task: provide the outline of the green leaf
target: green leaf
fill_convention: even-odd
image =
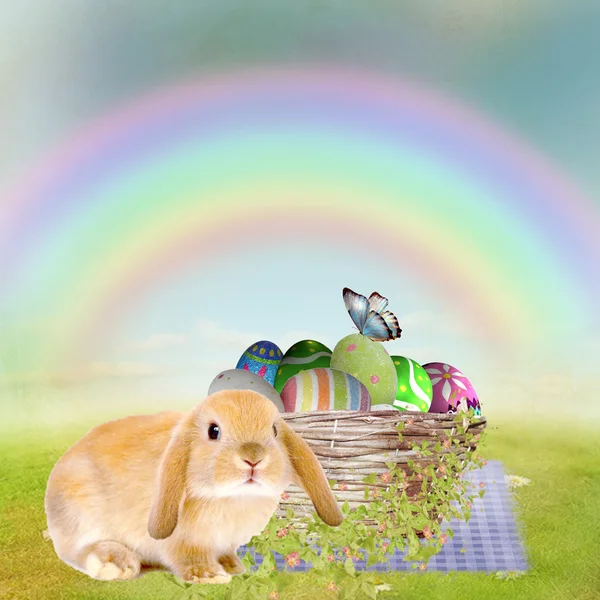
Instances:
[[[348,575],[353,576],[354,576],[355,572],[356,572],[354,563],[352,559],[353,558],[348,557],[344,562],[344,568],[348,574]]]
[[[339,596],[340,600],[356,600],[357,598],[356,594],[358,588],[358,584],[356,581],[352,580],[347,583],[344,579],[344,584],[340,591]]]
[[[367,476],[362,480],[364,483],[371,484],[371,485],[376,483],[377,479],[377,474],[374,473]]]
[[[345,501],[343,505],[342,504],[341,512],[345,515],[349,514],[350,510],[350,507],[348,501]]]
[[[164,577],[172,583],[179,587],[183,589],[186,589],[192,586],[194,584],[188,583],[186,582],[182,579],[170,573],[168,574],[164,574]]]
[[[369,567],[379,563],[380,561],[377,555],[373,554],[371,554],[368,556],[367,563],[367,567]]]
[[[369,553],[377,551],[376,550],[375,537],[367,537],[363,543],[362,544],[363,549]]]
[[[369,581],[363,578],[360,582],[360,586],[359,590],[363,593],[365,597],[374,600],[377,598],[377,590],[373,582]]]

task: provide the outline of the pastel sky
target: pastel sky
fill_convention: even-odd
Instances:
[[[580,234],[566,222],[564,236],[550,236],[550,209],[521,222],[518,209],[493,210],[493,202],[503,202],[503,192],[491,188],[475,193],[470,217],[461,221],[451,200],[423,200],[422,210],[406,197],[407,231],[425,232],[427,220],[444,225],[482,271],[503,273],[506,289],[478,289],[485,305],[472,310],[455,302],[417,265],[420,250],[389,256],[378,229],[391,230],[390,217],[362,194],[336,200],[327,219],[298,192],[249,194],[240,206],[249,225],[229,224],[214,202],[204,214],[220,214],[217,235],[212,245],[169,270],[119,314],[87,348],[80,361],[68,366],[54,364],[54,348],[60,347],[75,318],[84,319],[88,300],[81,280],[96,277],[85,265],[99,264],[123,239],[107,235],[117,223],[134,242],[136,229],[125,212],[108,213],[102,243],[86,235],[94,229],[96,214],[84,209],[113,179],[121,186],[137,173],[123,166],[123,172],[73,200],[82,216],[48,224],[48,242],[22,246],[30,253],[15,288],[1,283],[0,400],[16,423],[26,418],[60,422],[172,406],[186,407],[204,395],[214,374],[234,365],[245,348],[259,339],[274,340],[284,351],[297,340],[310,337],[331,346],[354,329],[340,297],[345,286],[367,295],[375,289],[386,296],[403,329],[402,339],[386,344],[389,353],[408,356],[421,363],[446,360],[469,375],[490,415],[504,416],[520,407],[534,416],[577,405],[580,418],[600,414],[592,389],[599,375],[600,325],[594,306],[600,305],[598,262],[569,243]],[[167,13],[160,2],[92,4],[62,1],[22,2],[5,7],[0,25],[0,81],[6,92],[0,117],[0,221],[11,212],[13,193],[49,156],[102,117],[181,81],[205,81],[220,74],[276,66],[289,71],[298,63],[352,68],[414,83],[486,120],[552,165],[552,173],[576,188],[593,222],[599,223],[600,82],[594,57],[600,55],[600,9],[586,3],[474,1],[403,3],[368,2],[252,3],[184,0]],[[431,248],[437,273],[458,273],[468,283],[467,265],[451,265],[452,252],[422,239],[422,246]],[[170,160],[179,168],[177,149],[156,158],[156,170],[141,168],[143,185]],[[282,210],[275,224],[290,226],[293,236],[276,236],[267,217]],[[347,148],[359,157],[370,153],[367,141],[349,138]],[[494,313],[524,331],[495,332]],[[331,230],[336,216],[353,224],[347,233]],[[306,137],[305,168],[312,173],[318,169],[308,160],[314,139]],[[494,226],[509,227],[512,219],[514,239],[493,234]],[[427,177],[415,160],[406,177]],[[322,162],[324,177],[333,177],[335,162]],[[244,243],[228,240],[241,225]],[[458,194],[449,177],[438,187]],[[516,299],[514,319],[503,305]],[[526,272],[537,272],[540,281],[527,281]],[[302,138],[296,133],[287,138],[292,146]],[[452,175],[449,153],[441,159]],[[501,348],[498,339],[519,341]],[[403,206],[392,212],[399,220]]]

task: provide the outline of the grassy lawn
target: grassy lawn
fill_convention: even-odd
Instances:
[[[466,600],[475,599],[600,600],[600,437],[594,429],[562,423],[555,425],[522,426],[509,424],[489,428],[482,454],[487,458],[501,460],[508,471],[531,479],[532,485],[515,490],[519,514],[531,566],[528,573],[514,580],[499,580],[492,574],[463,573],[459,574],[420,573],[411,574],[389,573],[380,576],[393,589],[379,592],[378,598]],[[46,528],[43,498],[47,477],[51,468],[62,453],[90,428],[84,426],[42,433],[16,434],[4,433],[0,442],[0,598],[21,599],[102,599],[117,598],[150,600],[182,597],[184,593],[160,573],[151,573],[135,581],[111,583],[92,580],[61,563],[54,553],[51,543],[43,540],[42,531]],[[334,598],[338,595],[314,586],[310,573],[291,573],[289,585],[280,598]]]

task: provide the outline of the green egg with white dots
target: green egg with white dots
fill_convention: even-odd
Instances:
[[[398,378],[398,385],[395,399],[392,403],[394,407],[400,410],[427,412],[431,405],[433,393],[431,380],[428,374],[420,364],[410,358],[399,356],[391,356]]]
[[[366,386],[370,394],[372,410],[377,410],[373,405],[383,404],[390,405],[396,397],[398,385],[396,370],[391,358],[381,343],[373,341],[364,335],[358,333],[347,336],[338,342],[333,352],[331,360],[331,368],[340,370],[353,376]]]

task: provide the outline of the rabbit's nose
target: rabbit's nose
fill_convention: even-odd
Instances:
[[[263,461],[259,460],[258,461],[253,463],[253,462],[244,459],[244,462],[253,468],[254,468],[261,462]]]

